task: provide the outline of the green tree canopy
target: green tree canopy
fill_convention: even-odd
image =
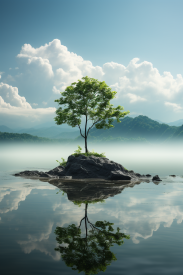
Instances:
[[[120,123],[120,119],[129,113],[129,111],[121,111],[125,109],[120,105],[115,108],[113,106],[110,102],[115,96],[116,92],[111,90],[111,88],[103,81],[101,82],[96,79],[87,76],[73,83],[67,87],[64,92],[61,92],[62,98],[55,100],[59,105],[63,105],[63,107],[59,107],[56,111],[56,115],[55,120],[58,125],[66,123],[71,126],[74,127],[78,126],[80,131],[81,136],[85,139],[85,152],[88,152],[87,144],[87,140],[88,134],[90,130],[94,125],[98,129],[108,129],[115,126],[112,125],[114,118]],[[82,116],[85,116],[85,130],[82,134],[81,127],[81,120]],[[88,128],[87,125],[90,120],[92,121],[92,125]]]
[[[106,221],[97,221],[94,225],[89,221],[87,215],[87,203],[85,206],[85,215],[83,219],[81,219],[79,227],[74,224],[70,225],[67,227],[57,227],[55,231],[57,241],[60,246],[54,249],[60,252],[63,259],[68,267],[72,267],[73,270],[78,270],[78,272],[84,271],[86,275],[95,274],[101,271],[105,271],[108,265],[110,265],[112,261],[116,260],[114,253],[110,251],[110,247],[114,245],[114,244],[121,245],[123,244],[123,238],[129,239],[131,237],[120,232],[120,228],[119,227],[115,233],[112,225],[114,224]],[[81,227],[82,221],[84,221],[85,227],[85,234],[82,234],[80,227]],[[88,230],[88,226],[90,226],[91,230]]]

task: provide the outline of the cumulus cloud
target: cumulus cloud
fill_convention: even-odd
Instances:
[[[179,112],[183,110],[183,109],[180,105],[180,104],[173,103],[169,102],[165,102],[165,105],[169,107],[175,111],[173,112]]]
[[[27,64],[31,64],[34,66],[31,68],[36,68],[38,66],[42,72],[43,74],[44,72],[45,76],[52,77],[54,75],[52,69],[52,67],[48,59],[44,59],[40,57],[30,57]]]
[[[53,90],[52,88],[53,93],[58,94],[60,94],[61,90],[57,89],[56,86],[53,86]]]
[[[145,61],[141,61],[137,58],[132,59],[127,66],[114,62],[107,62],[101,66],[94,66],[91,61],[85,60],[80,56],[75,53],[69,51],[67,47],[61,44],[60,39],[55,39],[49,43],[36,48],[33,47],[29,44],[24,44],[20,52],[17,56],[19,65],[12,70],[20,73],[16,75],[5,75],[3,79],[4,83],[0,83],[0,124],[15,125],[22,127],[26,125],[34,126],[37,123],[49,121],[53,121],[56,109],[52,107],[56,98],[68,85],[87,75],[94,78],[105,81],[113,90],[117,91],[116,98],[111,102],[115,105],[122,105],[125,109],[137,115],[141,114],[167,122],[180,119],[183,113],[183,107],[180,103],[183,99],[183,76],[179,74],[174,78],[170,72],[161,73],[155,68],[151,62]],[[35,108],[37,105],[43,104],[45,108]],[[19,95],[17,87],[21,87],[21,96]],[[17,83],[11,86],[10,83]],[[0,71],[0,79],[2,74]]]
[[[27,124],[28,120],[31,126],[31,122],[32,123],[40,122],[39,123],[43,121],[52,120],[55,114],[55,112],[56,108],[51,107],[45,108],[38,108],[34,109],[26,100],[25,97],[21,97],[18,92],[18,88],[4,83],[0,83],[0,123],[4,124],[4,120],[11,123],[17,122],[17,119],[24,124]],[[42,104],[46,105],[47,103],[45,102]]]
[[[12,186],[11,185],[6,188],[2,187],[0,189],[0,212],[1,214],[5,214],[14,210],[18,210],[19,205],[20,207],[20,202],[25,201],[28,195],[30,195],[33,190],[37,189],[46,190],[53,190],[57,189],[55,187],[51,185],[47,186],[38,186],[23,188],[21,184],[17,183],[14,182]],[[2,206],[1,204],[2,201]]]
[[[0,187],[0,213],[2,216],[2,221],[5,222],[7,218],[7,214],[12,211],[17,211],[20,206],[20,202],[24,203],[26,199],[31,193],[31,192],[36,190],[49,191],[57,189],[54,185],[39,185],[39,183],[28,185],[25,186],[22,182],[12,182],[14,183],[9,183],[8,187]],[[22,240],[18,240],[17,242],[21,247],[24,253],[29,254],[32,250],[37,250],[49,256],[55,260],[60,260],[60,255],[53,250],[53,247],[56,247],[56,241],[49,239],[52,232],[54,222],[43,218],[42,223],[42,231],[36,230],[36,234],[31,234],[28,225],[26,230],[21,236]],[[40,225],[35,223],[35,226]],[[32,224],[32,221],[29,222]],[[1,222],[1,216],[0,219]],[[8,220],[9,222],[9,217]]]
[[[38,48],[34,48],[29,44],[25,44],[22,48],[20,54],[17,55],[18,58],[23,58],[29,66],[31,63],[35,63],[38,67],[42,67],[49,76],[53,78],[55,88],[53,88],[53,93],[57,90],[63,90],[69,85],[73,82],[76,81],[84,76],[88,75],[101,80],[104,73],[100,66],[93,66],[91,62],[83,59],[82,57],[72,52],[68,51],[67,47],[61,45],[61,41],[55,38],[53,41]]]
[[[56,246],[56,242],[52,243],[49,239],[52,232],[53,226],[53,222],[49,222],[46,229],[45,228],[45,232],[38,233],[37,235],[29,234],[28,235],[27,240],[22,241],[22,240],[17,241],[17,242],[21,247],[25,254],[29,254],[33,251],[36,250],[41,252],[49,256],[54,260],[56,261],[60,260],[60,255],[51,248],[54,246]]]
[[[177,104],[183,99],[183,77],[179,74],[174,78],[170,72],[165,72],[161,75],[156,67],[155,69],[151,62],[145,61],[140,62],[139,58],[133,58],[127,66],[114,62],[107,62],[101,66],[93,66],[90,60],[85,60],[80,56],[75,53],[69,51],[66,46],[62,45],[60,40],[54,38],[54,40],[44,45],[37,48],[32,47],[30,44],[24,44],[18,56],[19,60],[23,60],[25,62],[27,70],[35,73],[35,78],[42,75],[46,76],[46,80],[50,79],[50,83],[52,83],[52,90],[53,94],[58,94],[73,82],[87,75],[100,80],[105,80],[108,85],[110,85],[113,90],[117,91],[116,99],[116,104],[124,105],[125,109],[128,109],[133,112],[151,116],[154,112],[153,104],[156,104],[156,114],[158,115],[164,113],[165,117],[171,116],[171,120],[178,113],[183,112],[183,109],[178,105],[170,105],[172,111],[171,115],[167,108],[168,103]]]
[[[148,100],[137,95],[129,93],[127,93],[127,97],[131,98],[130,99],[130,103],[132,103],[142,101],[146,101]]]
[[[0,83],[0,95],[2,99],[6,100],[6,103],[8,103],[9,108],[14,107],[20,107],[24,109],[31,109],[31,105],[27,102],[26,101],[25,97],[21,97],[18,93],[18,89],[17,87],[13,87],[9,85],[4,83]],[[5,103],[4,101],[3,105]],[[2,107],[1,104],[0,106]]]

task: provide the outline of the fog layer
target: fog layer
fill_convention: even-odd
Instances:
[[[182,166],[183,160],[183,156],[182,152],[183,146],[179,145],[134,145],[104,144],[100,144],[100,145],[89,143],[88,146],[89,151],[95,150],[93,151],[100,153],[104,152],[107,158],[121,164],[127,169],[144,174],[149,173],[153,175],[157,174],[161,176],[165,176],[173,174],[183,176],[183,171]],[[77,148],[76,144],[59,145],[45,144],[34,145],[32,144],[28,145],[16,144],[0,144],[0,164],[3,169],[14,171],[18,171],[21,169],[45,170],[52,169],[58,165],[57,160],[61,161],[61,158],[67,159]],[[84,152],[84,143],[82,147],[82,152]]]

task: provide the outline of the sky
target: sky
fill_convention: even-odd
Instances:
[[[131,116],[144,115],[166,123],[183,119],[183,39],[182,33],[183,19],[182,15],[183,1],[175,0],[140,0],[136,1],[130,0],[126,1],[120,0],[91,0],[35,0],[0,0],[0,124],[13,128],[27,128],[45,125],[54,125],[55,111],[59,104],[53,101],[60,98],[62,91],[73,82],[87,76],[106,82],[112,89],[117,92],[116,97],[111,102],[115,107],[119,105],[123,106],[125,111],[129,110]]]

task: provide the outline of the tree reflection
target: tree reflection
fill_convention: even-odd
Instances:
[[[101,271],[105,271],[107,267],[111,262],[116,260],[114,253],[110,251],[110,247],[115,244],[122,245],[124,241],[122,240],[125,238],[129,240],[130,236],[120,232],[120,228],[119,227],[115,233],[112,225],[114,224],[106,221],[98,221],[94,224],[90,222],[87,215],[88,203],[85,203],[85,216],[82,218],[78,227],[74,224],[70,225],[67,227],[57,227],[55,231],[57,241],[59,245],[55,250],[60,252],[63,259],[68,267],[72,267],[73,270],[78,270],[78,272],[84,271],[86,275],[92,274],[96,274]],[[83,235],[81,229],[81,228],[82,222],[84,222],[85,231]]]

